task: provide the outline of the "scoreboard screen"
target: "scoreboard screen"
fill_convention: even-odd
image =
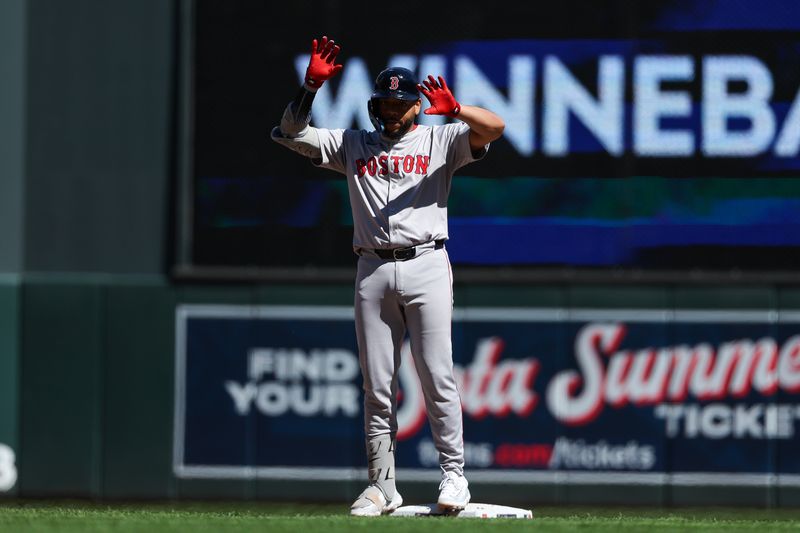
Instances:
[[[366,108],[375,75],[386,66],[408,67],[420,76],[443,74],[459,102],[489,108],[505,119],[505,136],[493,143],[486,158],[457,171],[449,200],[449,255],[456,266],[641,271],[790,271],[800,267],[800,15],[795,1],[701,0],[506,3],[482,12],[452,6],[453,19],[431,31],[425,20],[428,4],[412,1],[393,6],[362,2],[296,2],[278,7],[260,2],[198,0],[195,9],[193,87],[193,169],[191,261],[194,265],[236,267],[352,267],[352,224],[345,177],[313,166],[302,157],[270,141],[269,134],[302,81],[312,38],[327,34],[342,45],[343,72],[319,91],[311,115],[315,127],[372,129]],[[423,124],[444,124],[444,117],[420,115]]]

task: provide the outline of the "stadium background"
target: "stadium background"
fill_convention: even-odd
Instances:
[[[695,59],[714,53],[759,56],[774,77],[774,112],[779,133],[798,88],[798,15],[790,2],[768,2],[755,14],[752,2],[653,2],[645,9],[632,2],[569,3],[522,8],[508,5],[484,12],[451,5],[454,23],[436,31],[410,17],[425,17],[425,4],[407,4],[378,11],[367,2],[300,3],[276,8],[260,2],[211,2],[11,0],[0,5],[0,80],[0,304],[0,442],[15,450],[17,479],[6,495],[112,498],[351,498],[360,488],[361,480],[325,481],[183,478],[174,473],[177,307],[184,304],[347,306],[351,300],[348,220],[341,208],[278,217],[275,207],[295,208],[316,197],[337,198],[342,187],[264,139],[298,82],[293,59],[304,51],[309,36],[328,33],[343,42],[348,57],[363,57],[374,71],[393,54],[432,54],[529,53],[538,61],[551,50],[587,49],[591,61],[568,63],[587,87],[594,87],[597,50],[629,58],[634,54],[686,54]],[[582,150],[562,157],[521,156],[502,141],[454,194],[454,217],[488,235],[503,235],[502,249],[539,247],[563,254],[509,258],[492,265],[491,247],[475,241],[476,257],[455,254],[457,307],[543,309],[762,311],[769,319],[800,309],[797,276],[796,158],[772,157],[772,148],[748,157],[643,158],[629,151],[612,158],[584,131]],[[800,492],[767,473],[783,474],[779,442],[766,442],[764,482],[709,490],[703,485],[648,484],[544,483],[476,486],[476,493],[498,501],[796,504]],[[618,256],[597,245],[600,227],[622,244]],[[735,339],[713,322],[699,340]],[[694,81],[672,86],[697,100],[702,88]],[[688,118],[671,128],[700,131]],[[796,400],[796,393],[781,391],[781,402]],[[632,236],[642,227],[650,227],[643,241]],[[792,334],[774,327],[781,341]],[[516,224],[519,232],[499,231]]]

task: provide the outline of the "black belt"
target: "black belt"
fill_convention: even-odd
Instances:
[[[394,261],[404,261],[416,257],[417,247],[429,243],[422,243],[422,244],[404,248],[384,249],[373,249],[372,252],[382,259]],[[434,249],[440,249],[444,247],[445,239],[434,240]]]

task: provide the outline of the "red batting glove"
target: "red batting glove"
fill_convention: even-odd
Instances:
[[[341,49],[339,45],[335,45],[334,40],[330,40],[324,35],[320,42],[315,39],[312,42],[312,48],[310,60],[305,77],[305,84],[311,89],[316,90],[320,88],[324,82],[337,74],[342,68],[342,64],[335,64],[335,60],[337,55]]]
[[[431,107],[423,112],[428,115],[445,115],[449,117],[455,117],[460,113],[461,107],[454,97],[442,76],[438,76],[438,84],[431,74],[427,80],[423,80],[424,87],[418,83],[418,88],[423,95],[429,100]]]

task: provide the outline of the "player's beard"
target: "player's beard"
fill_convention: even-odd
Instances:
[[[383,132],[386,137],[392,139],[398,139],[408,132],[414,123],[414,119],[405,119],[401,118],[396,121],[384,121]],[[400,125],[395,129],[389,130],[388,126],[391,123],[397,123]]]

